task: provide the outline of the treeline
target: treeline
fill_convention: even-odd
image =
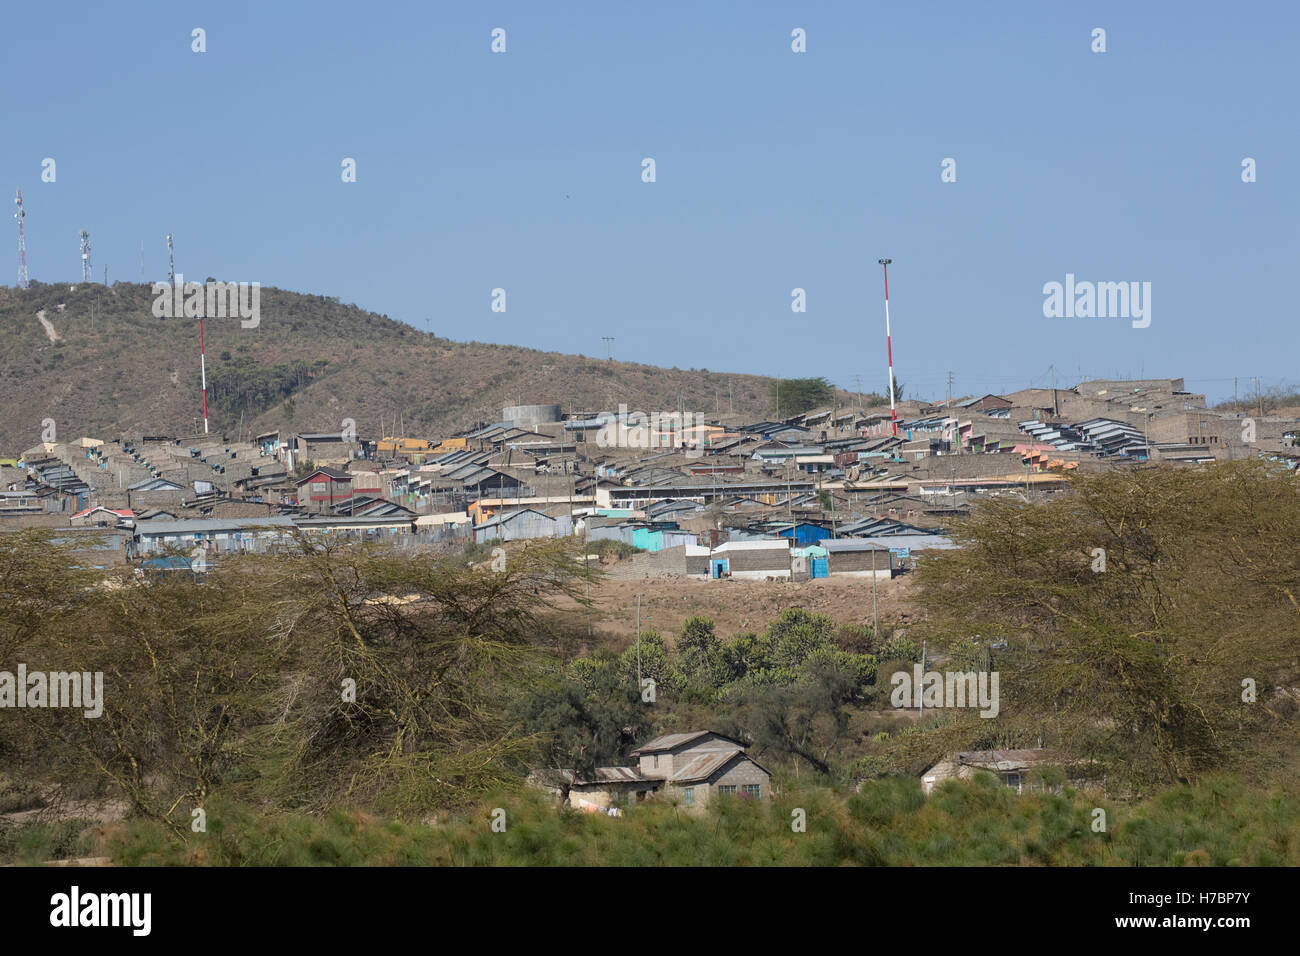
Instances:
[[[79,709],[9,708],[0,713],[0,812],[49,809],[64,822],[20,834],[0,825],[0,855],[6,846],[57,844],[67,850],[77,842],[68,820],[80,805],[113,800],[129,809],[133,836],[119,854],[150,846],[163,858],[183,845],[213,858],[261,860],[254,841],[227,845],[189,830],[194,810],[264,835],[282,825],[329,843],[355,810],[400,822],[465,813],[463,828],[398,839],[390,850],[458,862],[513,860],[509,840],[483,844],[474,826],[492,794],[521,790],[529,770],[625,764],[627,752],[653,735],[706,728],[736,737],[773,773],[777,791],[805,801],[809,787],[839,790],[826,800],[819,838],[841,841],[829,858],[859,862],[925,862],[931,802],[916,802],[916,776],[957,751],[1044,746],[1061,752],[1130,811],[1127,849],[1090,859],[1096,830],[1079,831],[1064,844],[1012,842],[1021,856],[987,861],[994,839],[949,832],[944,844],[957,861],[1293,862],[1300,696],[1300,488],[1295,475],[1250,461],[1205,470],[1159,468],[1077,479],[1070,492],[1039,503],[1000,497],[981,507],[952,531],[964,547],[921,562],[917,595],[929,620],[907,630],[880,631],[789,608],[762,630],[722,636],[708,618],[692,617],[671,635],[647,631],[631,642],[586,637],[568,611],[582,606],[586,569],[565,541],[543,541],[510,551],[503,571],[301,537],[280,555],[230,556],[197,581],[187,573],[136,580],[130,574],[98,570],[55,532],[22,531],[0,535],[0,660],[30,672],[103,672],[102,716],[86,717]],[[990,720],[972,708],[927,708],[923,720],[890,706],[891,674],[912,670],[924,638],[933,669],[1001,673],[999,714]],[[989,833],[1001,817],[1047,812],[1073,835],[1078,811],[1099,798],[1070,796],[1070,780],[1047,781],[1062,792],[985,795]],[[565,826],[603,845],[592,823],[514,805],[536,835],[534,854],[596,854],[581,835],[572,849],[548,844]],[[1176,815],[1244,814],[1260,842],[1194,833]],[[818,845],[780,843],[779,812],[766,807],[719,812],[776,814],[748,844],[745,863],[780,848],[796,856]],[[872,823],[868,804],[897,798],[912,807]],[[637,806],[646,826],[666,826],[670,809]],[[647,849],[657,863],[676,860],[673,847]],[[844,796],[865,778],[866,803]]]
[[[517,765],[533,743],[511,726],[505,713],[555,651],[546,611],[562,595],[578,600],[572,555],[562,544],[544,542],[513,554],[508,569],[497,574],[299,537],[294,547],[272,557],[230,557],[196,583],[188,573],[160,575],[139,584],[128,575],[95,570],[47,532],[0,534],[0,660],[25,663],[28,672],[102,673],[102,714],[86,717],[82,707],[7,709],[0,724],[1,795],[11,806],[115,801],[179,835],[188,832],[191,815],[220,790],[233,798],[312,812],[341,805],[402,814],[468,804],[491,789],[518,784]]]
[[[215,407],[226,413],[250,412],[256,414],[289,397],[325,373],[330,361],[322,358],[309,363],[301,359],[268,366],[259,365],[249,356],[238,356],[219,364],[214,363],[209,374],[209,392]]]
[[[570,661],[522,700],[514,712],[523,728],[546,743],[537,760],[545,766],[588,773],[597,766],[621,763],[624,755],[651,734],[709,728],[752,743],[753,753],[781,768],[800,766],[843,779],[848,769],[843,757],[854,748],[854,719],[882,699],[877,682],[878,662],[919,659],[919,647],[905,637],[877,638],[868,627],[836,625],[829,616],[788,608],[761,633],[746,632],[723,641],[709,618],[689,617],[671,644],[658,631],[646,630],[621,653],[606,650]]]
[[[1300,484],[1294,472],[1259,461],[1241,461],[1200,469],[1160,467],[1074,478],[1069,493],[1031,504],[1011,497],[994,498],[952,530],[960,547],[924,561],[919,573],[930,641],[964,643],[971,635],[1004,638],[1010,646],[1000,653],[1002,711],[994,721],[963,714],[893,751],[896,760],[921,762],[943,751],[1046,742],[1103,771],[1109,788],[1140,793],[1231,769],[1257,779],[1296,782],[1300,701]]]

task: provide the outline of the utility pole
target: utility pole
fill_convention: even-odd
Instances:
[[[876,565],[877,546],[872,544],[872,599],[873,621],[873,636],[878,643],[879,632],[877,602]]]
[[[855,380],[857,388],[857,393],[859,402],[858,409],[859,416],[864,413],[861,384],[861,377],[860,374],[855,376]]]
[[[787,501],[791,532],[791,546],[793,547],[795,539],[795,529],[793,515],[790,470],[790,465],[794,462],[787,462]]]
[[[1053,415],[1058,417],[1059,413],[1055,380],[1054,363],[1050,368],[1052,377],[1051,381],[1053,405]]]
[[[923,637],[923,647],[921,663],[921,669],[922,677],[924,677],[926,666],[926,641]],[[918,717],[923,716],[923,693],[918,697],[919,705],[919,710]]]
[[[952,404],[952,390],[953,374],[950,369],[947,374],[947,404],[950,408]]]

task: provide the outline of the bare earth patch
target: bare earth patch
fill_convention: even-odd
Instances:
[[[666,636],[678,633],[684,620],[695,615],[713,618],[719,636],[726,638],[748,631],[759,632],[787,608],[798,607],[814,613],[827,614],[839,624],[872,624],[872,586],[869,579],[828,578],[805,582],[738,580],[711,580],[689,577],[659,577],[640,580],[608,579],[592,587],[593,611],[577,611],[580,619],[590,615],[590,626],[606,633],[633,637],[636,625],[636,597],[641,594],[641,628],[658,630]],[[913,600],[913,576],[905,575],[890,581],[878,581],[876,597],[881,626],[917,623],[922,612]]]

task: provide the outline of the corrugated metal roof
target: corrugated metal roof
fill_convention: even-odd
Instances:
[[[708,735],[710,731],[695,731],[697,732],[680,733],[663,735],[653,739],[631,753],[632,756],[638,756],[645,753],[661,752],[671,750],[700,737]]]
[[[662,735],[649,741],[630,753],[634,757],[644,754],[674,750],[685,744],[705,736],[714,736],[734,744],[739,749],[744,747],[743,742],[711,730],[704,730],[691,732]],[[783,546],[789,545],[787,541],[780,541]]]
[[[275,527],[291,527],[295,524],[290,517],[270,517],[218,519],[197,519],[173,521],[159,521],[150,523],[148,527],[139,529],[139,534],[150,535],[166,535],[200,533],[233,530],[250,530],[264,526]]]
[[[694,758],[682,768],[674,772],[670,778],[672,783],[684,783],[705,780],[722,769],[736,758],[745,756],[743,750],[737,749],[720,752],[713,752],[700,755]]]
[[[596,767],[591,779],[585,778],[578,778],[573,770],[565,769],[542,772],[547,775],[553,774],[574,785],[609,784],[628,784],[643,783],[654,785],[661,783],[661,780],[645,778],[635,767]]]
[[[977,767],[1002,771],[1022,769],[1059,759],[1059,754],[1047,749],[1011,749],[969,752],[961,752],[956,756],[959,763]]]

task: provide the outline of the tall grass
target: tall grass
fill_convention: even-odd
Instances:
[[[361,812],[336,811],[319,817],[299,814],[263,815],[241,805],[216,801],[209,806],[207,831],[178,842],[156,825],[136,821],[108,830],[105,850],[119,865],[328,866],[384,865],[539,866],[1141,865],[1300,865],[1300,794],[1255,789],[1234,778],[1217,778],[1194,786],[1173,788],[1135,806],[1116,805],[1079,790],[1017,794],[986,777],[944,783],[927,799],[914,779],[898,777],[866,782],[859,794],[846,795],[823,789],[792,791],[767,801],[723,800],[697,816],[665,803],[639,804],[617,819],[560,808],[539,792],[503,795],[459,816],[417,823],[381,819]],[[493,810],[504,810],[504,829],[493,829]],[[1105,812],[1105,829],[1094,829],[1098,809]]]

